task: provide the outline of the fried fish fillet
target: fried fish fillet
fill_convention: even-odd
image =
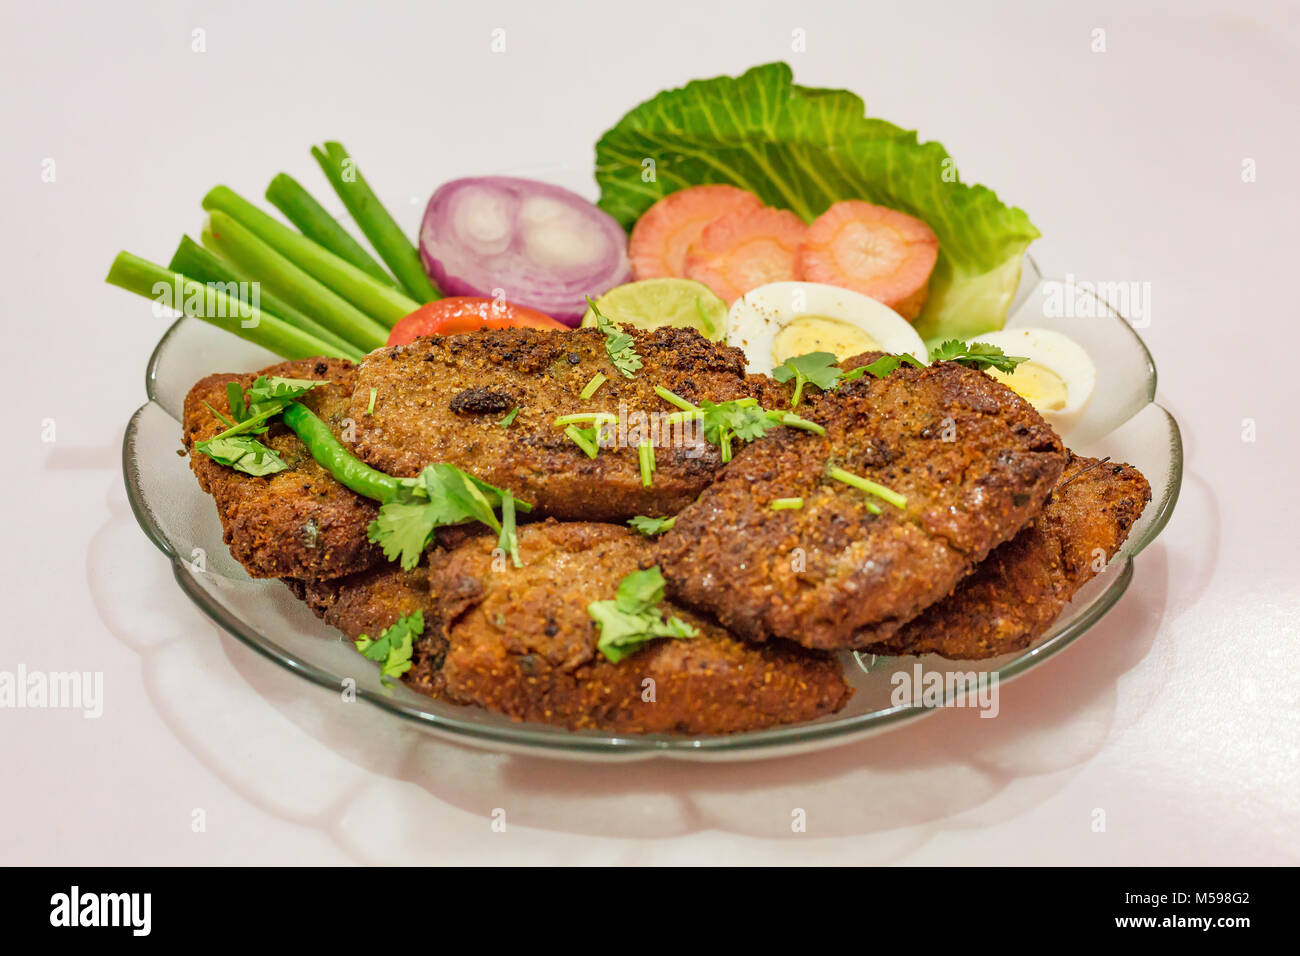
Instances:
[[[232,381],[247,389],[259,374],[331,382],[307,393],[301,400],[328,424],[337,437],[341,437],[356,377],[356,366],[343,359],[317,358],[283,362],[252,374],[217,373],[200,380],[186,396],[183,412],[183,437],[193,470],[202,489],[213,496],[230,552],[253,577],[331,578],[362,570],[384,561],[381,551],[367,541],[367,526],[376,514],[378,505],[342,486],[312,458],[295,434],[277,421],[260,440],[280,455],[288,469],[265,477],[247,475],[220,464],[194,449],[194,445],[223,431],[227,427],[208,406],[229,418],[226,384]]]
[[[625,732],[723,734],[813,719],[840,709],[850,693],[836,659],[782,643],[750,645],[737,640],[713,622],[664,601],[664,616],[677,615],[701,631],[694,639],[662,639],[615,664],[597,650],[599,630],[586,609],[592,601],[613,598],[622,577],[650,563],[651,547],[644,537],[617,525],[546,522],[518,529],[524,568],[501,569],[492,538],[474,539],[451,551],[435,553],[430,560],[432,626],[445,637],[447,651],[442,670],[445,698],[505,713],[516,719]]]
[[[692,330],[670,329],[630,333],[643,364],[629,380],[612,365],[603,333],[591,328],[571,331],[505,329],[417,339],[413,344],[374,351],[360,367],[352,404],[359,456],[375,467],[399,476],[413,476],[429,463],[450,462],[534,505],[536,515],[581,520],[621,520],[636,515],[668,515],[688,504],[709,483],[720,466],[718,451],[687,427],[659,426],[652,487],[643,487],[636,444],[637,413],[669,414],[678,411],[652,391],[659,384],[693,403],[703,399],[722,401],[751,395],[743,352],[711,343]],[[553,420],[567,414],[622,411],[628,427],[611,429],[616,447],[602,447],[592,459]],[[600,373],[606,380],[588,401],[578,395]],[[518,410],[508,427],[499,424],[513,408]],[[372,388],[376,397],[372,413],[367,415]]]
[[[428,570],[424,565],[405,571],[395,564],[386,564],[377,568],[333,580],[301,580],[285,579],[284,583],[327,624],[338,629],[351,641],[364,634],[376,638],[399,619],[420,610],[427,617],[431,612]],[[414,644],[411,669],[401,678],[412,687],[431,696],[438,696],[442,688],[441,670],[447,646],[440,634],[427,627]]]
[[[909,620],[945,595],[995,547],[1014,536],[1041,508],[1064,467],[1066,453],[1057,435],[1026,402],[985,374],[954,363],[938,363],[919,370],[905,366],[878,380],[869,375],[810,400],[799,412],[826,427],[826,437],[782,428],[745,447],[695,503],[683,509],[655,552],[675,600],[712,614],[732,632],[757,641],[782,636],[816,649],[861,647],[888,639]],[[875,482],[907,498],[902,509],[829,476],[832,467]],[[774,511],[770,503],[776,499],[801,498],[802,508]]]
[[[755,647],[738,641],[715,624],[665,602],[664,615],[678,615],[701,631],[694,639],[658,640],[615,665],[596,650],[598,631],[586,608],[591,601],[613,597],[620,579],[646,561],[650,549],[644,538],[617,525],[543,522],[518,529],[525,568],[504,567],[494,550],[495,536],[469,536],[457,547],[432,552],[428,567],[405,572],[392,565],[333,581],[285,582],[326,621],[352,639],[364,633],[375,637],[399,618],[421,609],[426,629],[413,648],[413,668],[402,679],[416,690],[460,704],[477,705],[522,720],[622,732],[729,733],[812,719],[839,710],[851,693],[835,658],[779,642]]]
[[[950,659],[975,659],[991,657],[1024,648],[1045,633],[1077,592],[1116,553],[1152,496],[1144,475],[1131,465],[1072,456],[1048,503],[1031,525],[994,551],[948,597],[924,611],[886,641],[867,648],[875,653],[893,655],[934,653]]]

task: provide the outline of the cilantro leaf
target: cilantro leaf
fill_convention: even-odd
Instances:
[[[837,386],[842,374],[834,354],[829,352],[819,351],[789,358],[773,370],[772,377],[778,382],[784,383],[793,378],[797,381],[791,404],[792,409],[798,406],[805,384],[811,384],[823,391],[833,390]]]
[[[275,451],[249,435],[237,435],[229,437],[217,437],[196,444],[195,448],[218,463],[253,476],[267,476],[286,470],[288,466]]]
[[[653,536],[670,530],[675,522],[677,516],[657,518],[638,515],[628,520],[628,524],[634,529],[647,536]]]
[[[930,362],[953,361],[981,370],[991,368],[1006,372],[1012,372],[1017,365],[1029,359],[1025,357],[1007,356],[1000,347],[984,343],[967,343],[957,339],[949,339],[930,352]]]
[[[215,415],[230,427],[195,447],[208,454],[206,447],[228,447],[213,445],[236,436],[248,434],[265,434],[268,430],[267,421],[284,411],[288,404],[312,389],[329,382],[321,380],[304,380],[260,375],[247,390],[241,390],[237,382],[228,382],[226,386],[227,402],[234,422],[230,422],[209,406]],[[231,463],[209,455],[223,464]]]
[[[886,355],[869,364],[857,367],[841,375],[841,381],[853,381],[869,373],[878,378],[882,378],[891,373],[904,364],[917,368],[925,367],[923,363],[908,353]]]
[[[701,400],[702,417],[701,426],[705,440],[719,447],[721,460],[725,463],[732,459],[732,439],[737,438],[744,441],[752,441],[762,437],[770,430],[780,424],[752,399],[739,399],[716,404],[707,400]]]
[[[438,528],[478,520],[500,533],[504,525],[497,519],[494,508],[504,507],[504,496],[508,493],[450,464],[428,465],[417,477],[402,480],[402,490],[391,500],[382,505],[377,516],[367,528],[370,542],[380,545],[386,558],[391,561],[399,561],[404,570],[414,569]],[[512,533],[505,544],[513,559],[517,559],[517,543]],[[531,512],[531,504],[511,498],[511,508]]]
[[[598,330],[606,336],[606,350],[613,365],[621,374],[628,378],[635,377],[634,373],[642,367],[642,359],[635,350],[633,336],[622,329],[600,311],[592,297],[587,297],[588,304],[596,318]]]
[[[435,529],[441,525],[440,516],[436,505],[420,501],[404,502],[395,501],[382,505],[378,514],[368,527],[368,540],[381,546],[385,558],[390,561],[399,561],[403,570],[410,570],[416,566]]]
[[[354,642],[356,649],[367,659],[381,663],[381,676],[398,678],[411,668],[414,639],[423,633],[424,624],[422,611],[417,611],[400,618],[381,633],[379,638],[373,640],[363,633]]]
[[[658,565],[628,574],[620,582],[614,600],[594,601],[588,605],[588,612],[599,628],[598,650],[610,661],[616,663],[636,652],[653,639],[662,637],[680,639],[698,636],[699,630],[675,616],[665,620],[661,609],[656,606],[663,600],[665,583]]]
[[[509,428],[515,419],[519,412],[520,408],[516,406],[509,411],[497,424],[503,428]]]
[[[243,414],[235,416],[237,421],[261,415],[272,409],[283,410],[289,403],[316,387],[329,383],[323,380],[296,379],[261,375],[244,392],[242,398]]]

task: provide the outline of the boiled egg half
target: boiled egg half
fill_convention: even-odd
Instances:
[[[1016,392],[1037,410],[1060,432],[1065,433],[1081,418],[1096,387],[1097,368],[1083,347],[1063,333],[1043,328],[1010,328],[978,336],[970,340],[998,346],[1008,355],[1027,358],[1010,373],[989,369],[988,374]]]
[[[791,357],[819,351],[833,353],[839,361],[872,349],[895,354],[909,353],[923,362],[928,358],[924,343],[908,321],[883,304],[857,292],[820,283],[790,281],[767,284],[754,289],[735,301],[729,310],[727,343],[745,351],[750,373],[767,374]]]

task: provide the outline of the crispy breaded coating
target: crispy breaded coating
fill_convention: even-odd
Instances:
[[[432,610],[426,625],[443,636],[447,649],[442,671],[442,695],[450,701],[481,706],[523,720],[619,732],[721,734],[813,719],[838,710],[851,694],[836,659],[778,642],[759,646],[742,643],[711,621],[664,602],[664,615],[678,615],[701,631],[695,639],[660,639],[615,665],[597,651],[598,629],[586,608],[593,601],[612,598],[623,576],[651,562],[648,540],[618,525],[546,522],[520,527],[518,534],[524,568],[509,567],[501,559],[491,538],[476,538],[449,552],[435,552],[430,559]]]
[[[377,513],[377,504],[345,488],[315,462],[295,434],[277,420],[260,440],[277,452],[289,467],[280,473],[262,477],[248,475],[217,463],[194,449],[195,443],[214,436],[227,427],[205,404],[230,417],[225,385],[233,380],[246,389],[259,375],[328,380],[331,384],[315,388],[301,400],[327,423],[336,436],[342,437],[356,375],[356,367],[345,359],[319,358],[283,362],[252,374],[217,373],[200,380],[185,397],[182,432],[192,468],[203,490],[213,495],[230,552],[253,577],[330,578],[362,570],[383,561],[382,552],[367,541],[367,526]]]
[[[1051,498],[1033,523],[995,551],[949,595],[909,622],[888,641],[867,648],[877,654],[935,654],[954,659],[987,658],[1022,649],[1047,631],[1076,593],[1116,553],[1152,496],[1144,475],[1131,465],[1072,456]]]
[[[506,329],[416,339],[412,344],[374,351],[361,365],[352,404],[359,456],[375,467],[399,476],[413,476],[429,463],[450,462],[534,505],[534,515],[583,520],[621,520],[638,514],[667,516],[688,504],[710,482],[720,465],[717,448],[704,442],[694,427],[678,428],[656,444],[653,486],[643,488],[630,416],[620,447],[603,447],[592,460],[553,421],[559,416],[576,413],[672,413],[678,411],[652,391],[659,384],[692,402],[707,399],[722,401],[750,395],[743,352],[711,343],[693,330],[663,328],[651,332],[631,331],[644,366],[630,380],[611,364],[602,332],[591,328],[570,331]],[[598,372],[607,379],[588,401],[578,395]],[[373,415],[364,416],[372,387],[378,389]],[[508,428],[497,424],[515,407],[519,411]]]
[[[995,547],[1013,536],[1039,511],[1064,467],[1066,453],[1057,435],[1025,401],[984,374],[951,362],[918,369],[905,366],[878,380],[869,375],[808,400],[798,411],[827,428],[826,437],[782,428],[744,447],[697,503],[685,508],[655,550],[674,599],[715,615],[728,630],[756,641],[780,636],[819,649],[860,647],[887,639],[907,621],[944,596]],[[828,476],[831,466],[878,483],[907,498],[903,510]],[[770,503],[777,498],[802,498],[802,509],[773,511]]]
[[[327,581],[307,581],[287,579],[283,582],[328,625],[337,628],[352,642],[363,634],[375,638],[399,619],[420,610],[427,619],[431,611],[428,570],[424,565],[405,571],[397,565],[387,563],[375,569]],[[422,635],[413,643],[412,668],[401,678],[414,688],[431,696],[438,696],[442,686],[441,672],[446,646],[439,631],[426,626]]]

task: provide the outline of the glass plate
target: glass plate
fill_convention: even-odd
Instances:
[[[123,463],[127,492],[139,525],[172,562],[179,587],[215,622],[255,650],[305,678],[335,690],[354,680],[358,696],[427,732],[495,750],[580,759],[642,759],[655,756],[705,760],[748,759],[808,751],[848,742],[925,715],[932,707],[893,704],[891,674],[918,661],[926,673],[997,673],[1000,683],[1021,674],[1080,637],[1116,603],[1134,577],[1134,558],[1164,528],[1174,507],[1181,482],[1182,454],[1178,425],[1167,411],[1155,403],[1156,373],[1149,352],[1129,324],[1112,310],[1076,287],[1070,300],[1078,317],[1059,317],[1061,283],[1043,280],[1028,257],[1007,326],[1047,326],[1068,333],[1085,347],[1098,366],[1097,390],[1085,414],[1064,437],[1077,452],[1123,460],[1138,466],[1151,482],[1153,499],[1108,568],[1082,590],[1049,632],[1028,649],[981,662],[950,662],[937,657],[888,658],[844,652],[842,660],[855,693],[842,712],[811,722],[740,734],[715,736],[617,735],[514,722],[503,716],[429,699],[401,685],[386,690],[375,668],[276,581],[250,579],[225,548],[215,508],[195,482],[181,448],[179,420],[184,396],[194,382],[213,371],[250,371],[277,361],[272,354],[201,322],[183,317],[168,329],[150,359],[145,380],[148,400],[132,417],[124,435]]]

